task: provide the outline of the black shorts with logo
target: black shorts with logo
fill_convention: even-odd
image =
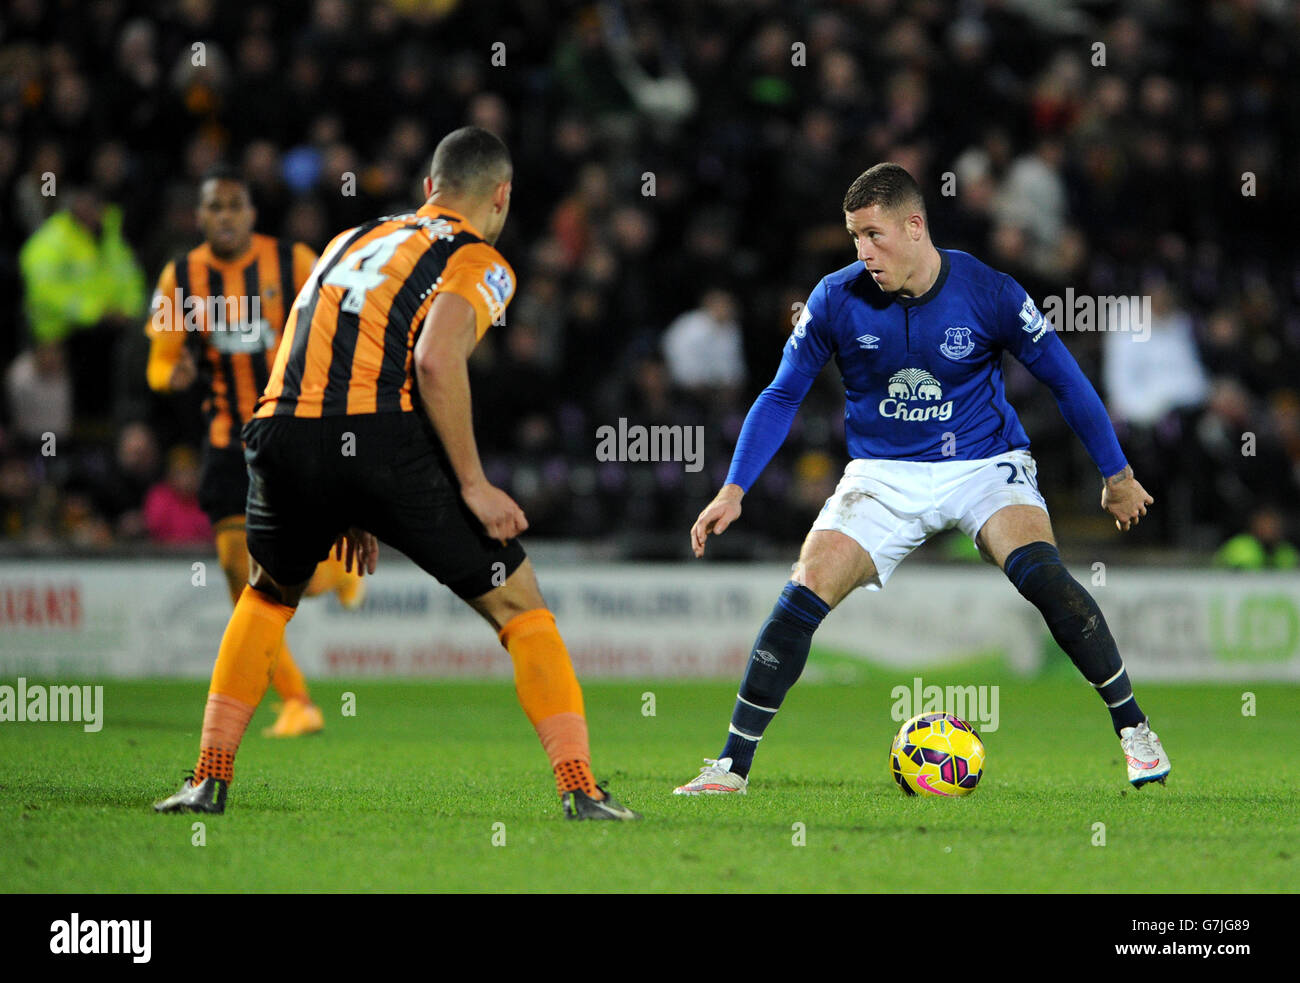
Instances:
[[[248,476],[243,448],[237,442],[233,447],[215,448],[205,442],[202,453],[198,500],[200,507],[214,525],[231,517],[244,518],[248,488]]]
[[[500,585],[523,561],[526,555],[516,539],[503,544],[489,537],[461,499],[458,483],[442,448],[423,414],[412,412],[309,418],[281,417],[253,418],[242,429],[249,477],[246,532],[249,552],[279,584],[294,585],[307,581],[339,535],[354,525],[403,553],[463,599],[475,598]]]

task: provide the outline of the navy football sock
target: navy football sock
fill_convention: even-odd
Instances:
[[[1040,610],[1054,638],[1084,676],[1096,689],[1108,708],[1116,735],[1124,728],[1137,725],[1146,719],[1137,703],[1121,657],[1101,611],[1092,597],[1066,570],[1055,546],[1041,541],[1028,544],[1013,551],[1005,560],[1004,571],[1020,593]]]
[[[731,772],[747,778],[758,742],[779,708],[787,693],[801,675],[807,660],[813,634],[831,608],[807,587],[790,582],[786,585],[769,618],[762,627],[755,642],[732,715],[727,742],[719,757],[732,758]]]

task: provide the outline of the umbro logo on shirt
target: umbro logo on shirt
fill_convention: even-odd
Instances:
[[[880,338],[869,334],[864,334],[856,339],[859,344],[861,349],[879,349]]]

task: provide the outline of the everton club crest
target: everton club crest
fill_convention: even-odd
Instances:
[[[963,326],[951,326],[946,329],[945,340],[939,347],[940,352],[952,360],[961,359],[972,352],[975,346],[972,337],[971,329]]]

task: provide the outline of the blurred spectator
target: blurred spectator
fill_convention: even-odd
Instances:
[[[555,51],[553,64],[554,78],[566,98],[567,103],[596,118],[607,118],[630,112],[632,108],[631,98],[619,77],[614,61],[604,41],[600,16],[596,7],[586,7],[578,14],[568,38],[561,41]]]
[[[1275,444],[1285,461],[1283,473],[1273,476],[1278,486],[1292,493],[1293,499],[1300,500],[1300,392],[1294,389],[1280,389],[1270,395],[1268,415],[1262,434],[1271,444]]]
[[[105,474],[99,475],[95,483],[97,489],[96,504],[100,512],[113,524],[118,535],[129,540],[141,538],[146,534],[144,511],[146,496],[159,478],[159,452],[156,439],[148,426],[140,422],[132,422],[123,427],[118,437],[115,455]]]
[[[1202,348],[1204,364],[1212,366],[1216,374],[1239,380],[1252,392],[1266,392],[1275,383],[1275,372],[1268,358],[1259,359],[1245,335],[1240,314],[1231,308],[1219,307],[1212,312],[1205,326]]]
[[[552,231],[563,248],[566,266],[572,267],[579,262],[592,240],[597,226],[604,218],[610,205],[610,193],[608,173],[604,167],[591,162],[579,172],[575,192],[559,204],[552,217]]]
[[[800,454],[794,462],[789,500],[791,507],[780,511],[767,520],[778,522],[777,526],[769,530],[766,526],[764,531],[783,539],[791,539],[803,536],[812,517],[816,516],[836,488],[843,471],[843,465],[825,451],[811,450]]]
[[[1208,380],[1197,349],[1189,314],[1176,305],[1167,284],[1152,284],[1150,294],[1149,323],[1143,325],[1142,299],[1126,305],[1121,315],[1125,320],[1120,323],[1096,325],[1103,333],[1103,385],[1106,399],[1113,418],[1132,427],[1147,428],[1157,426],[1171,411],[1194,409],[1204,404],[1208,394]]]
[[[1204,405],[1209,391],[1208,377],[1200,361],[1189,315],[1177,305],[1171,289],[1164,282],[1149,282],[1149,319],[1140,309],[1147,297],[1128,298],[1127,311],[1120,310],[1121,323],[1102,324],[1102,368],[1105,397],[1129,462],[1159,506],[1139,528],[1137,538],[1148,542],[1154,534],[1169,543],[1193,521],[1194,506],[1190,489],[1178,480],[1194,412]]]
[[[25,541],[31,539],[34,523],[35,502],[38,486],[34,469],[25,461],[16,456],[0,458],[0,532],[6,540]]]
[[[991,161],[987,153],[979,147],[973,147],[962,153],[955,162],[953,172],[956,183],[956,192],[951,209],[942,208],[947,202],[941,198],[937,204],[936,214],[943,216],[937,220],[936,233],[944,247],[979,252],[988,242],[992,226],[992,211],[996,190]]]
[[[1251,514],[1248,529],[1226,541],[1214,555],[1214,565],[1243,571],[1273,570],[1292,570],[1300,566],[1300,551],[1285,538],[1284,516],[1274,507],[1266,505]]]
[[[82,550],[103,550],[113,545],[113,532],[111,526],[95,508],[90,488],[80,482],[73,482],[66,488],[61,504],[61,511],[59,520],[61,537],[73,547]]]
[[[208,546],[212,536],[210,523],[198,504],[197,492],[200,478],[198,456],[190,447],[180,446],[173,449],[168,453],[166,478],[152,487],[146,495],[143,510],[144,525],[152,542],[163,545],[181,545]]]
[[[145,308],[145,283],[142,271],[122,234],[122,209],[105,202],[93,185],[68,189],[69,207],[48,218],[24,244],[20,253],[29,328],[37,345],[64,344],[75,387],[74,410],[79,418],[103,415],[110,411],[115,379],[113,368],[117,346],[123,332],[136,329]]]
[[[1038,142],[1033,153],[1016,159],[998,191],[993,210],[999,222],[1026,230],[1031,257],[1049,254],[1055,249],[1067,218],[1067,188],[1061,172],[1064,161],[1064,146],[1058,138],[1044,138]]]
[[[59,143],[49,139],[34,148],[29,166],[14,182],[12,194],[15,215],[26,234],[34,233],[54,212],[54,206],[58,199],[50,190],[50,180],[54,179],[56,189],[58,175],[66,173],[64,153]]]
[[[1258,502],[1274,494],[1280,485],[1291,493],[1291,501],[1295,501],[1297,482],[1285,453],[1262,423],[1250,394],[1235,380],[1221,377],[1212,383],[1205,411],[1195,423],[1192,444],[1184,458],[1184,476],[1193,493],[1197,518],[1213,527],[1240,528],[1241,517],[1248,515]]]
[[[534,449],[551,442],[553,430],[551,418],[558,395],[556,381],[541,358],[541,337],[535,325],[517,319],[507,328],[505,349],[482,378],[484,389],[494,394],[494,398],[480,402],[476,408],[482,427],[481,441],[491,447],[503,449],[528,447]]]
[[[702,296],[699,307],[678,316],[668,327],[663,336],[663,351],[672,384],[706,400],[712,390],[722,390],[723,399],[745,382],[745,362],[736,300],[728,291],[712,288]]]
[[[4,382],[10,417],[15,435],[21,440],[34,446],[40,444],[47,433],[66,437],[71,435],[73,402],[71,378],[67,370],[61,345],[56,342],[47,342],[21,353],[6,371]]]

